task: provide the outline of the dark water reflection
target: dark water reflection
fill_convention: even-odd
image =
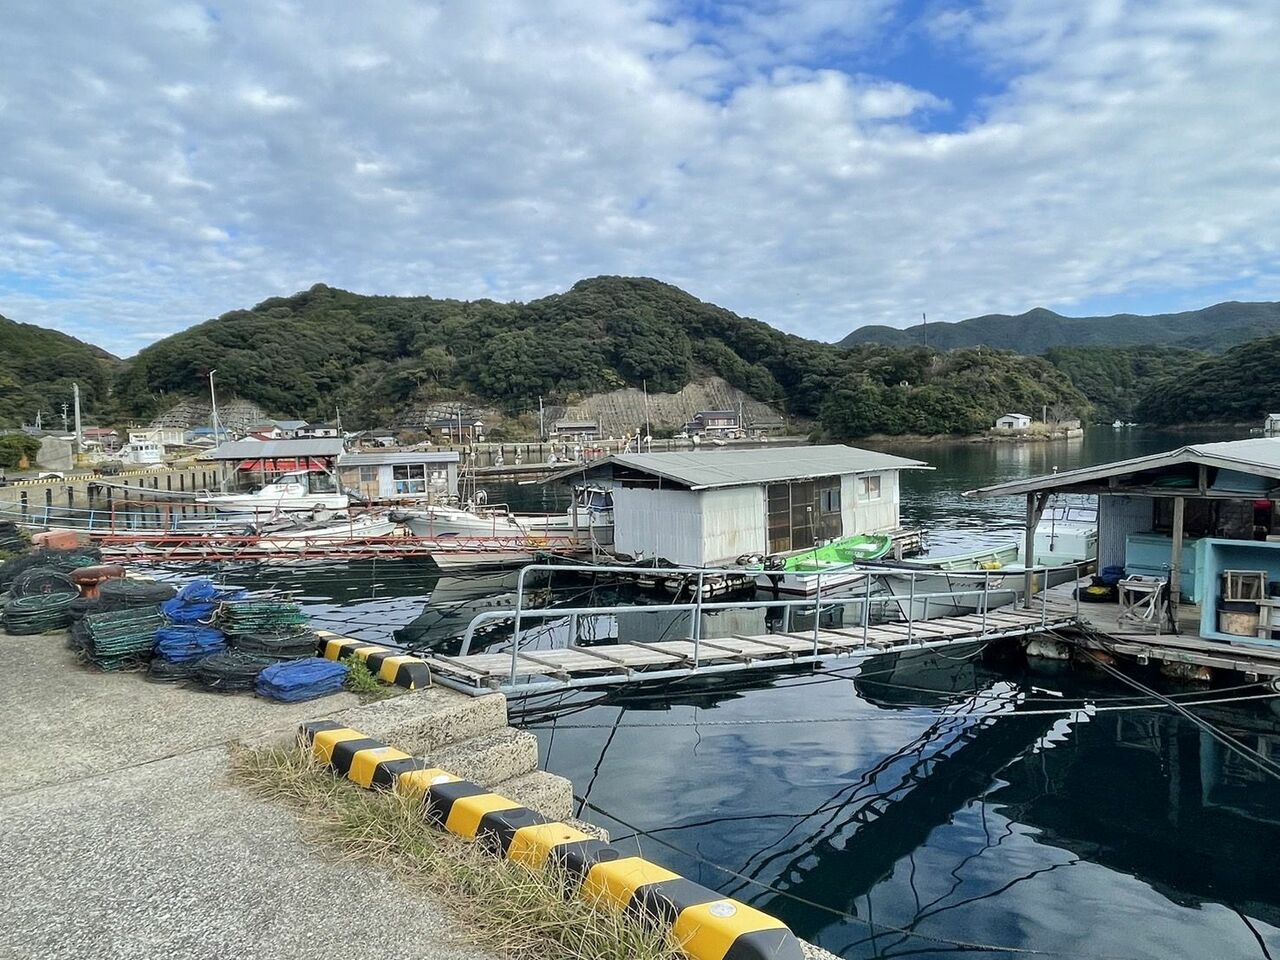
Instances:
[[[1148,707],[1126,686],[1069,670],[1031,673],[961,650],[944,657],[883,658],[821,674],[758,676],[607,695],[584,693],[529,702],[512,713],[537,731],[546,768],[568,777],[593,806],[583,814],[610,827],[618,841],[709,886],[778,914],[801,935],[845,957],[1042,956],[1105,958],[1219,958],[1280,956],[1280,793],[1276,781],[1173,711]],[[223,570],[222,580],[292,592],[318,623],[359,638],[430,645],[458,633],[477,612],[509,604],[514,578],[504,574],[440,578],[429,564],[371,562],[330,567],[261,566]],[[906,474],[901,492],[904,521],[929,527],[933,548],[1011,539],[1021,527],[1021,502],[965,500],[962,490],[1021,476],[1137,455],[1222,436],[1102,430],[1070,445],[886,447],[935,464],[936,471]],[[1280,761],[1280,711],[1275,700],[1195,708],[1195,712],[1251,747]],[[592,623],[596,638],[683,636],[688,619],[669,614],[626,614]],[[565,580],[542,599],[557,604],[659,599]],[[553,489],[513,485],[490,493],[526,509],[555,509],[564,501]],[[757,610],[707,619],[707,635],[754,631],[778,611]],[[1062,711],[1088,699],[1098,706],[1092,713]],[[504,648],[500,630],[485,641]]]

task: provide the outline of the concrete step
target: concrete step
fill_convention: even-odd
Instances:
[[[449,745],[505,729],[507,722],[506,699],[498,693],[475,698],[443,687],[433,687],[341,712],[333,717],[370,737],[384,741],[416,756],[430,757]]]
[[[539,769],[496,785],[494,791],[555,820],[565,820],[571,817],[573,805],[572,783],[565,778]]]
[[[461,778],[489,787],[523,776],[538,768],[538,743],[534,734],[504,727],[500,730],[448,745],[436,751],[421,754],[432,764]]]

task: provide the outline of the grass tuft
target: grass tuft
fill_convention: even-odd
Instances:
[[[343,854],[389,869],[409,885],[446,901],[474,944],[525,960],[678,960],[683,956],[669,931],[648,927],[630,918],[596,909],[574,898],[565,899],[560,878],[552,872],[539,873],[484,852],[481,848],[429,826],[422,817],[421,800],[385,791],[367,791],[336,776],[313,760],[306,747],[238,749],[232,755],[233,778],[259,796],[289,805],[316,829],[315,837]]]
[[[340,661],[348,667],[348,673],[343,685],[350,691],[358,695],[365,702],[383,700],[410,692],[402,687],[382,683],[369,669],[365,661],[350,655]]]

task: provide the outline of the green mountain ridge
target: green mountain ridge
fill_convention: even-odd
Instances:
[[[928,346],[943,350],[979,346],[1010,350],[1027,355],[1041,355],[1053,347],[1161,345],[1219,352],[1240,342],[1280,332],[1280,302],[1245,302],[1229,301],[1192,311],[1153,315],[1120,314],[1102,317],[1068,317],[1040,307],[1018,315],[991,314],[955,322],[927,324]],[[858,327],[838,343],[842,346],[870,343],[898,346],[921,345],[926,335],[922,324],[901,329],[878,325]]]
[[[1006,410],[1059,404],[1084,413],[1087,399],[1047,361],[984,349],[943,354],[918,348],[896,349],[872,345],[850,350],[789,334],[698,299],[669,284],[648,278],[599,277],[580,281],[564,292],[522,304],[361,295],[321,285],[204,322],[149,346],[131,360],[117,380],[115,402],[121,414],[150,418],[180,397],[204,392],[208,368],[217,367],[220,390],[283,413],[326,418],[340,405],[345,423],[371,427],[392,421],[399,410],[465,394],[518,413],[546,403],[562,403],[627,385],[664,393],[714,373],[755,398],[817,423],[820,432],[835,439],[875,433],[969,433],[984,430]]]
[[[80,383],[83,411],[89,412],[104,404],[109,394],[113,376],[121,361],[106,351],[58,331],[19,322],[0,316],[0,425],[17,426],[24,422],[34,422],[37,412],[42,410],[45,424],[60,423],[63,403],[71,403],[73,382]]]
[[[667,393],[715,374],[754,398],[814,424],[815,435],[839,441],[875,434],[975,434],[1006,412],[1052,408],[1106,422],[1114,418],[1177,422],[1259,418],[1278,393],[1252,355],[1253,344],[1220,355],[1181,346],[1072,344],[1047,347],[1044,357],[1022,355],[984,345],[943,350],[931,331],[931,346],[859,343],[844,347],[789,334],[703,301],[656,279],[605,276],[580,281],[566,291],[525,303],[361,295],[321,285],[222,315],[165,338],[125,361],[61,333],[0,318],[0,425],[15,426],[44,409],[48,423],[70,397],[72,379],[81,382],[85,414],[101,423],[151,419],[183,399],[206,397],[208,371],[216,366],[220,395],[253,401],[274,415],[327,419],[340,407],[345,425],[368,428],[396,423],[407,411],[463,399],[521,414],[545,404],[568,404],[627,385]],[[1212,317],[1233,306],[1251,307],[1254,322],[1276,304],[1222,305],[1172,317]],[[1280,359],[1279,336],[1258,342],[1257,357]],[[1013,321],[1063,319],[1048,311],[1032,311]],[[1195,403],[1179,399],[1187,384],[1192,385]],[[1253,382],[1239,386],[1240,370],[1248,370]]]

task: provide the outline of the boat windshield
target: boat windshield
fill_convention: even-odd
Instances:
[[[269,487],[282,487],[294,484],[301,485],[308,493],[317,494],[338,493],[335,478],[330,474],[316,471],[306,472],[297,471],[283,474],[271,481]]]

